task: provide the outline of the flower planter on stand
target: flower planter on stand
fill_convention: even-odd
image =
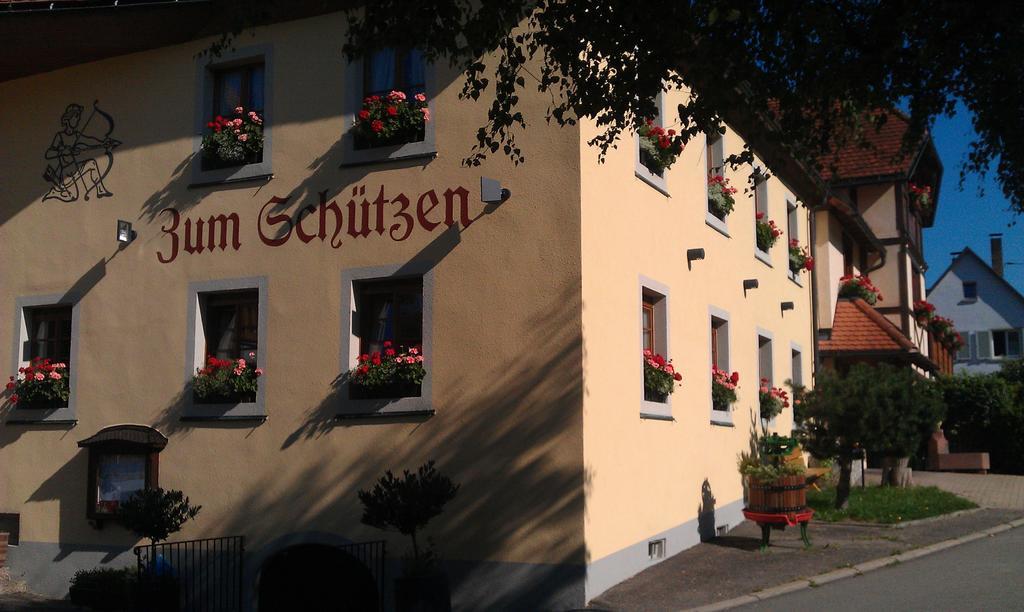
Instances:
[[[806,508],[806,481],[804,475],[791,475],[781,477],[773,481],[767,482],[762,482],[754,478],[748,478],[748,500],[747,509],[753,512],[764,513],[788,513],[801,511]]]

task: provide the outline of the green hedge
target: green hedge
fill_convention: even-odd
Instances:
[[[70,583],[69,594],[72,603],[94,610],[116,612],[132,610],[137,581],[136,572],[131,568],[97,568],[90,570],[81,570],[75,573]]]
[[[1024,475],[1024,387],[1013,379],[1020,370],[1019,363],[1008,364],[1006,375],[1002,373],[981,375],[961,374],[941,379],[940,384],[946,405],[947,415],[942,427],[953,452],[989,452],[993,472]]]

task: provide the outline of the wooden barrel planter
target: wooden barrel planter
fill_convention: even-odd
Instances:
[[[806,507],[806,483],[804,475],[792,475],[783,477],[770,482],[761,482],[753,478],[748,478],[748,500],[747,509],[753,512],[762,513],[789,513],[801,511]]]

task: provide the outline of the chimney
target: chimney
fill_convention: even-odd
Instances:
[[[1002,277],[1004,270],[1004,264],[1002,242],[1002,233],[995,233],[990,235],[991,255],[991,267],[998,276]]]

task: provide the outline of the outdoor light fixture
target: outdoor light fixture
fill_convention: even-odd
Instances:
[[[136,232],[132,229],[132,225],[129,221],[119,220],[117,222],[117,241],[122,244],[127,244],[133,241],[136,236]]]
[[[687,263],[695,260],[705,260],[705,250],[701,248],[686,249],[686,253]]]
[[[481,195],[481,201],[487,204],[498,204],[503,202],[511,196],[511,190],[501,187],[500,181],[483,177],[480,178]]]
[[[794,302],[791,301],[781,302],[781,310],[783,311],[794,310],[795,306],[794,307]]]
[[[757,279],[744,279],[743,282],[743,287],[744,291],[752,289],[758,288],[759,284]]]

